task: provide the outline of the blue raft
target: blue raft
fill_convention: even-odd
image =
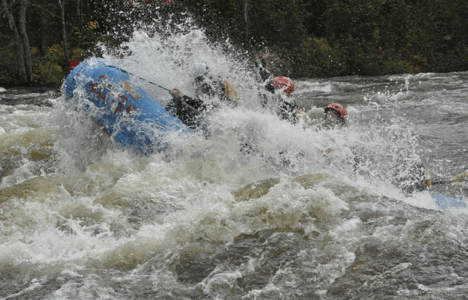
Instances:
[[[466,208],[467,204],[463,201],[459,199],[449,197],[445,195],[439,194],[434,194],[430,196],[434,199],[435,199],[436,203],[441,209],[456,208]]]
[[[165,149],[166,145],[163,141],[164,135],[170,131],[182,134],[190,134],[191,130],[181,122],[178,118],[171,114],[158,102],[137,85],[131,82],[129,74],[118,67],[99,59],[91,59],[81,63],[73,69],[66,79],[62,88],[65,98],[69,101],[74,101],[78,109],[83,109],[90,113],[91,117],[101,123],[115,141],[124,148],[132,148],[145,155]]]

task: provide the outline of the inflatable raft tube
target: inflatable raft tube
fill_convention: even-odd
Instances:
[[[439,194],[434,194],[430,196],[434,199],[435,199],[436,203],[441,209],[456,208],[466,208],[467,204],[463,201],[459,199],[449,197],[445,195]]]
[[[89,112],[90,116],[104,127],[116,143],[125,148],[131,148],[146,155],[163,150],[168,146],[163,141],[165,134],[170,131],[185,135],[189,135],[192,131],[177,118],[171,114],[158,102],[137,85],[131,81],[129,74],[117,66],[108,63],[103,60],[91,59],[76,65],[63,83],[62,90],[67,101],[73,101],[77,108]]]

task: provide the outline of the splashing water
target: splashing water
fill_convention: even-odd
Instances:
[[[383,299],[460,299],[468,290],[466,268],[466,209],[441,211],[428,192],[404,193],[394,181],[396,171],[404,174],[412,164],[423,163],[436,177],[447,178],[466,169],[463,121],[468,117],[468,106],[461,101],[467,94],[465,73],[369,78],[305,79],[297,81],[296,102],[303,110],[304,117],[295,125],[279,119],[274,111],[262,108],[257,79],[247,63],[237,61],[211,45],[201,30],[195,29],[186,33],[151,36],[139,30],[125,46],[119,56],[105,55],[104,59],[133,74],[132,79],[164,106],[171,99],[167,91],[152,85],[150,81],[169,89],[178,87],[190,96],[195,95],[190,70],[194,64],[205,63],[212,73],[228,79],[236,85],[242,103],[235,108],[223,104],[208,117],[210,137],[196,133],[188,141],[169,134],[165,139],[171,146],[167,151],[144,156],[118,146],[84,113],[75,109],[61,97],[50,97],[51,107],[18,103],[14,107],[0,102],[1,175],[0,196],[0,273],[2,285],[0,297],[8,298],[33,296],[39,299],[183,299],[340,299],[377,297]],[[349,111],[349,127],[329,129],[321,125],[325,105],[332,102],[342,103]],[[448,185],[455,196],[466,200],[466,188]],[[458,111],[442,101],[440,95],[459,103]],[[248,152],[242,147],[246,141],[252,147]]]

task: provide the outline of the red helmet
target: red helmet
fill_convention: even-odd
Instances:
[[[272,79],[277,89],[281,89],[287,96],[289,96],[294,92],[295,88],[294,83],[290,78],[282,76],[279,76]]]
[[[336,103],[332,103],[328,105],[327,105],[325,109],[325,113],[326,112],[329,110],[334,110],[338,112],[343,120],[346,122],[347,121],[347,117],[346,116],[348,115],[347,111],[343,105]]]

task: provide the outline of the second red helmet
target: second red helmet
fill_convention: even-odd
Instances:
[[[346,122],[347,119],[347,115],[348,115],[347,111],[343,105],[336,103],[331,103],[325,107],[325,112],[331,109],[337,111],[340,115]]]
[[[279,76],[272,79],[274,83],[276,88],[282,90],[288,96],[289,96],[294,92],[295,88],[294,83],[290,78],[283,76]]]

